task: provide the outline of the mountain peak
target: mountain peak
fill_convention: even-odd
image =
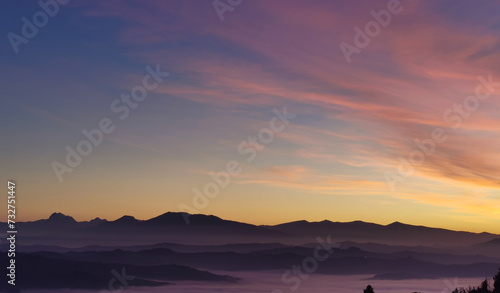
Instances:
[[[76,223],[76,221],[70,216],[68,216],[58,212],[54,212],[48,219],[48,221],[56,223]]]
[[[108,221],[106,219],[102,219],[98,217],[95,218],[89,221],[89,223],[94,224],[98,224],[103,223]]]
[[[133,223],[137,222],[137,218],[136,220],[135,217],[129,215],[125,215],[118,219],[113,222],[118,223],[125,224],[129,223]]]
[[[407,225],[398,221],[396,221],[392,223],[387,225],[388,226],[405,226]]]
[[[186,213],[176,212],[168,212],[155,217],[150,219],[145,222],[164,225],[182,225],[182,226],[186,225],[185,219]],[[231,221],[226,221],[220,218],[213,215],[195,214],[188,214],[191,224],[200,225],[205,225],[226,223]]]

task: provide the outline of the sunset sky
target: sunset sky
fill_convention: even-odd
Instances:
[[[213,180],[209,173],[223,171],[230,160],[238,161],[242,171],[198,212],[255,224],[275,224],[296,220],[368,221],[383,224],[395,222],[471,231],[500,233],[500,83],[500,48],[500,5],[494,1],[402,1],[386,26],[347,61],[340,47],[342,42],[354,46],[355,26],[362,29],[375,18],[370,11],[387,10],[389,1],[244,1],[224,13],[222,22],[212,1],[74,1],[62,6],[31,39],[18,45],[16,54],[7,35],[12,32],[22,37],[23,16],[30,21],[41,8],[36,1],[5,1],[1,3],[0,82],[2,90],[0,158],[2,180],[13,179],[17,182],[17,221],[29,221],[47,217],[56,210],[83,221],[98,217],[114,220],[125,214],[145,220],[168,211],[181,211],[179,204],[193,206],[194,188],[201,189]],[[67,145],[74,149],[85,137],[81,130],[97,128],[102,118],[110,118],[115,128],[72,172],[63,174],[61,183],[53,170],[53,161],[65,163]],[[170,74],[124,119],[110,109],[113,102],[143,82],[148,67],[157,67]],[[249,155],[238,152],[238,146],[250,136],[256,136],[284,108],[296,117],[248,162]],[[432,138],[436,130],[446,137],[414,172],[390,188],[386,174],[398,174],[402,158],[408,162],[411,152],[419,149],[414,142]],[[6,222],[6,209],[1,210],[2,222]],[[474,95],[489,96],[479,101]]]

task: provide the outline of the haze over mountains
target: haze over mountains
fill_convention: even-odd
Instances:
[[[298,221],[271,226],[259,226],[226,220],[210,215],[190,215],[169,212],[148,220],[138,220],[130,216],[124,216],[114,221],[109,221],[97,218],[86,222],[77,222],[72,217],[55,212],[47,219],[30,222],[18,223],[18,238],[17,256],[20,266],[19,276],[26,278],[20,284],[20,289],[56,289],[67,288],[86,289],[105,288],[110,270],[124,268],[137,279],[129,282],[134,286],[165,286],[182,281],[215,282],[240,282],[238,278],[230,275],[234,272],[286,271],[314,254],[316,249],[330,255],[318,268],[316,273],[328,275],[368,275],[372,279],[397,280],[431,278],[478,277],[494,274],[500,265],[500,234],[462,232],[396,223],[381,225],[359,221],[344,223],[327,221],[317,222]],[[184,219],[189,216],[189,225]],[[43,268],[43,274],[36,273]],[[0,258],[5,258],[4,252]]]

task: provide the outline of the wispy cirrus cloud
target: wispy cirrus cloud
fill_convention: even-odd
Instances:
[[[237,179],[240,183],[303,190],[311,193],[388,196],[383,173],[398,167],[399,161],[415,148],[415,139],[427,139],[436,126],[445,129],[448,140],[436,146],[436,153],[418,167],[414,177],[407,179],[401,192],[390,196],[441,206],[448,205],[463,213],[469,204],[471,212],[495,212],[489,205],[493,200],[485,194],[464,192],[473,189],[499,190],[500,177],[498,148],[500,97],[500,88],[456,128],[443,118],[444,113],[474,93],[478,75],[492,74],[494,81],[500,81],[498,8],[488,2],[475,3],[459,2],[452,5],[446,2],[401,1],[404,8],[378,36],[350,63],[346,63],[338,44],[353,41],[355,26],[362,26],[373,18],[369,11],[385,9],[387,1],[359,1],[355,3],[340,1],[248,1],[231,17],[221,24],[210,2],[171,2],[144,1],[140,3],[117,1],[73,3],[86,20],[109,20],[114,53],[102,57],[107,62],[119,55],[121,63],[160,64],[172,73],[171,78],[154,92],[155,110],[174,104],[176,111],[151,111],[151,116],[139,121],[147,130],[139,132],[128,124],[111,141],[152,151],[164,151],[193,164],[194,157],[217,169],[229,156],[237,155],[236,145],[264,124],[272,108],[287,105],[298,118],[273,143],[249,171]],[[127,82],[139,79],[116,70],[109,70],[122,77],[116,88],[127,88]],[[449,198],[458,188],[466,194],[455,202]],[[58,116],[34,111],[38,115],[56,121]],[[194,175],[211,168],[205,166],[191,169]],[[174,114],[190,113],[188,119]],[[80,26],[85,29],[89,24],[81,22]],[[87,64],[80,60],[77,67]],[[143,119],[147,114],[136,114]],[[440,192],[429,192],[433,187]]]

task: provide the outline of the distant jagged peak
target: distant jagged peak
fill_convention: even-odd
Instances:
[[[109,222],[105,219],[102,219],[98,217],[95,218],[89,221],[89,223],[94,224],[98,224],[106,222]]]
[[[54,212],[48,219],[48,221],[56,223],[76,223],[76,220],[72,217],[58,212]]]

